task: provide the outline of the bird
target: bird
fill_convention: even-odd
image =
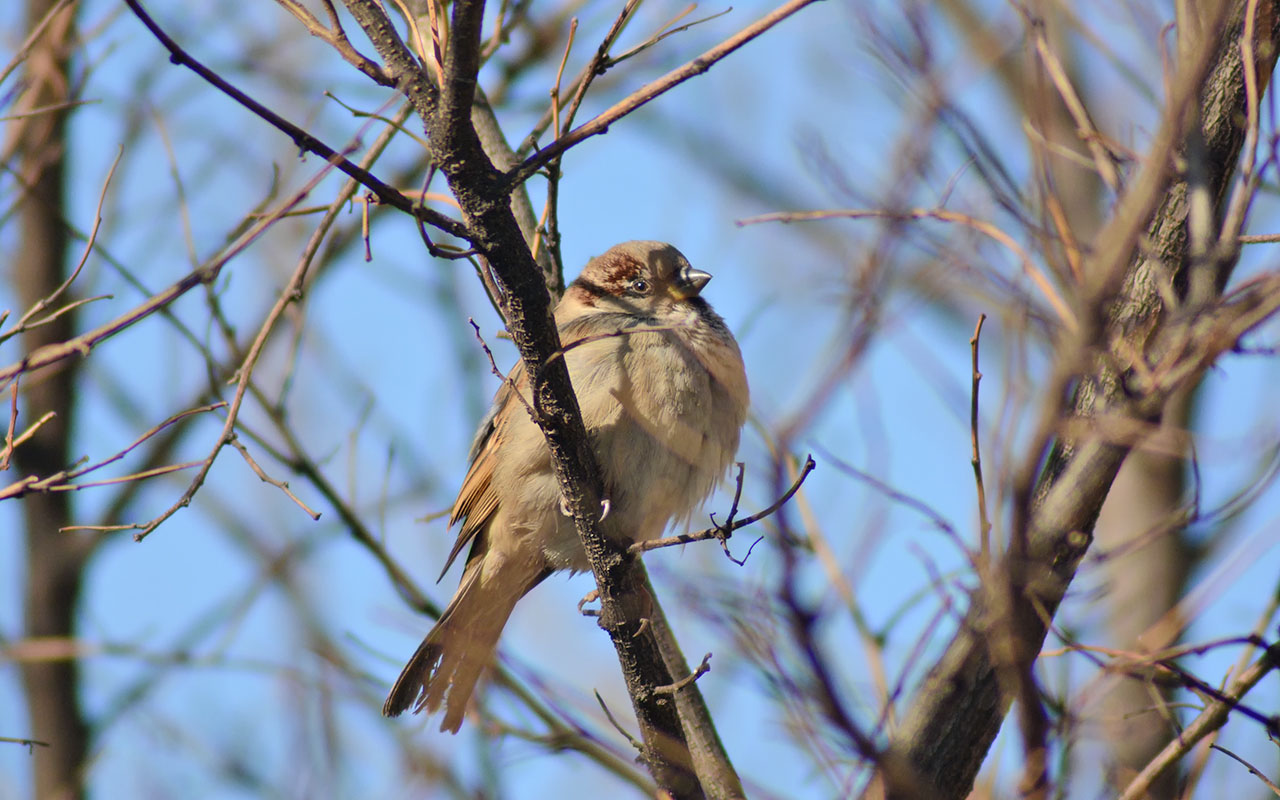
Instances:
[[[723,478],[736,453],[749,404],[749,388],[740,349],[728,326],[700,294],[712,276],[693,267],[675,246],[658,241],[628,241],[590,260],[565,292],[554,313],[563,355],[603,480],[602,512],[629,543],[658,539],[672,522],[687,521]],[[434,713],[445,707],[440,730],[458,732],[479,677],[493,659],[499,637],[518,600],[554,572],[590,569],[573,521],[566,512],[544,435],[531,416],[529,379],[522,363],[517,364],[502,383],[471,447],[468,470],[451,512],[449,525],[461,524],[441,578],[469,543],[470,549],[456,593],[400,674],[382,709],[392,718],[409,709]]]

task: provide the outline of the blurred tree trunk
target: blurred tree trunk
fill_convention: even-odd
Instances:
[[[1103,553],[1115,553],[1105,561],[1107,592],[1107,621],[1113,647],[1125,651],[1150,652],[1172,645],[1180,636],[1182,619],[1163,619],[1181,598],[1194,554],[1183,539],[1184,527],[1174,522],[1185,487],[1184,451],[1178,433],[1187,429],[1192,404],[1186,392],[1174,398],[1167,409],[1159,431],[1128,456],[1100,512],[1095,538]],[[1108,766],[1108,780],[1115,788],[1123,788],[1169,741],[1174,731],[1159,707],[1171,691],[1133,677],[1121,676],[1098,702],[1112,761]],[[1177,797],[1177,773],[1171,769],[1153,785],[1150,796],[1159,799]]]
[[[25,81],[17,112],[28,115],[15,122],[6,149],[15,154],[22,194],[16,206],[21,225],[19,249],[15,261],[16,294],[24,310],[53,294],[64,279],[68,241],[64,205],[67,103],[72,99],[68,60],[73,42],[73,5],[60,9],[31,48],[25,67]],[[22,503],[26,539],[25,635],[29,638],[71,638],[88,545],[80,536],[58,532],[71,521],[68,492],[40,492],[27,496]],[[77,663],[69,659],[23,662],[22,672],[32,737],[50,745],[36,751],[35,795],[41,799],[81,797],[82,774],[87,748],[87,729],[77,701]],[[15,451],[14,462],[21,475],[51,475],[68,466],[74,368],[71,361],[62,366],[29,376],[22,382],[23,422],[28,425],[49,410],[56,415],[40,428],[36,436]],[[73,337],[74,314],[69,313],[23,334],[23,352]],[[25,30],[32,31],[57,6],[55,0],[27,0]]]

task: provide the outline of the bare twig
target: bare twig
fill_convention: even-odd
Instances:
[[[700,677],[710,671],[710,660],[713,654],[707,653],[704,657],[699,665],[687,676],[669,685],[656,687],[652,690],[656,694],[663,694],[674,695],[687,686],[691,685]]]
[[[592,58],[572,83],[573,94],[561,125],[561,109],[559,103],[553,103],[525,139],[521,149],[522,153],[536,146],[536,141],[550,126],[556,137],[564,135],[570,127],[584,96],[595,78],[602,74],[609,51],[623,31],[640,4],[640,0],[627,0],[599,44]]]
[[[970,417],[971,445],[972,449],[971,462],[974,474],[977,496],[979,519],[979,530],[980,562],[985,568],[991,565],[991,550],[990,543],[991,523],[988,515],[986,495],[982,468],[979,431],[979,387],[982,375],[979,369],[979,349],[980,335],[987,315],[981,313],[970,341],[972,366]]]
[[[209,454],[181,497],[162,514],[141,526],[134,536],[135,541],[140,541],[180,510],[188,505],[204,481],[221,449],[231,441],[235,424],[256,363],[273,328],[287,306],[300,297],[309,262],[305,258],[299,264],[265,319],[239,367],[236,391],[227,408],[227,417],[222,431]],[[260,221],[257,227],[264,229],[307,196],[314,187],[330,172],[334,165],[329,162],[277,210],[280,214],[274,214]],[[219,263],[225,263],[228,256]]]
[[[816,0],[790,0],[782,6],[690,62],[643,87],[569,133],[562,135],[505,175],[510,186],[518,185],[559,154],[588,138],[606,132],[610,125],[678,85],[705,72],[716,63]]]
[[[1238,755],[1231,751],[1216,744],[1211,744],[1209,748],[1221,752],[1241,764],[1245,766],[1249,773],[1258,778],[1275,796],[1280,797],[1280,787],[1266,776],[1260,770]]]
[[[233,86],[192,57],[159,27],[136,0],[124,0],[135,14],[169,52],[174,63],[188,67],[202,78],[262,119],[286,134],[300,149],[315,153],[343,172],[371,190],[382,204],[393,207],[458,238],[467,239],[467,229],[463,224],[429,208],[415,203],[395,188],[384,183],[306,131],[283,118]]]
[[[1222,694],[1222,698],[1210,702],[1203,711],[1136,776],[1119,796],[1118,800],[1137,800],[1146,796],[1151,786],[1158,777],[1186,754],[1200,741],[1222,727],[1232,710],[1236,709],[1240,700],[1280,663],[1280,645],[1273,644],[1263,655],[1236,677]]]
[[[122,450],[107,458],[88,466],[63,470],[45,477],[31,476],[15,484],[0,490],[0,498],[17,497],[36,491],[73,491],[94,486],[106,485],[150,477],[188,468],[201,462],[193,462],[154,468],[138,473],[104,481],[82,484],[71,484],[67,482],[105,467],[123,458],[144,443],[165,429],[189,417],[223,407],[226,403],[216,403],[177,413],[149,429]],[[31,435],[37,427],[52,416],[54,412],[48,412],[13,443],[15,448]]]
[[[637,739],[618,722],[598,691],[592,692],[611,726],[621,735],[622,735],[637,752],[644,752],[643,743]]]
[[[723,16],[733,10],[730,6],[723,11],[677,26],[678,22],[691,13],[696,8],[696,4],[691,3],[680,11],[646,40],[617,56],[609,58],[606,63],[607,67],[615,66],[649,49],[672,35],[686,31],[696,26],[713,20]]]
[[[331,26],[327,27],[297,0],[276,0],[276,2],[292,14],[307,30],[310,34],[324,41],[334,48],[345,61],[380,85],[393,86],[395,82],[382,70],[380,66],[357,51],[348,39],[330,1],[324,0],[323,4]]]
[[[0,86],[4,83],[16,68],[26,60],[33,46],[41,37],[54,19],[58,17],[63,10],[78,0],[61,0],[51,6],[36,24],[32,26],[31,30],[22,43],[15,51],[11,59],[0,72]]]
[[[297,505],[314,520],[318,520],[321,516],[319,512],[314,511],[301,500],[291,491],[288,482],[275,479],[269,477],[248,451],[244,444],[233,433],[229,442],[241,455],[253,471],[262,481],[280,489]]]
[[[1113,193],[1118,193],[1122,187],[1114,156],[1106,147],[1084,104],[1072,84],[1061,61],[1051,48],[1045,35],[1043,24],[1027,26],[1034,32],[1036,52],[1076,125],[1078,135],[1088,148],[1098,174]]]
[[[17,744],[26,746],[30,754],[35,746],[44,747],[51,747],[50,743],[44,741],[22,738],[0,737],[0,742]]]
[[[0,333],[0,343],[29,329],[43,325],[84,304],[105,297],[101,296],[73,302],[38,320],[32,319],[54,304],[78,277],[94,247],[102,221],[102,209],[111,180],[123,154],[122,148],[117,153],[103,182],[95,212],[95,217],[81,257],[66,279],[51,293],[27,310],[15,325],[10,329]]]
[[[31,373],[77,355],[87,356],[93,347],[159,311],[166,309],[171,303],[197,286],[211,283],[217,278],[225,264],[238,255],[306,196],[310,190],[329,171],[327,166],[300,192],[274,212],[260,219],[220,256],[190,273],[166,289],[154,295],[133,309],[94,329],[67,341],[43,346],[30,353],[20,361],[0,370],[0,388],[18,374]]]
[[[525,397],[516,382],[511,376],[502,372],[496,364],[492,351],[484,340],[478,325],[473,318],[468,317],[468,322],[472,326],[476,338],[487,357],[491,368],[491,372],[501,380],[519,400],[534,421],[538,421],[537,413]]]
[[[16,376],[10,385],[10,414],[5,436],[5,445],[0,458],[0,471],[7,471],[10,465],[10,460],[15,444],[15,433],[18,416],[18,398],[19,380]]]
[[[811,456],[807,456],[799,475],[783,495],[771,505],[762,511],[740,520],[728,521],[723,525],[712,527],[693,533],[636,543],[628,548],[630,552],[637,554],[660,548],[725,537],[733,532],[770,516],[782,508],[799,489],[807,476],[817,466]]]
[[[776,212],[738,220],[736,224],[740,226],[776,221],[785,223],[839,218],[858,219],[874,218],[883,219],[930,219],[964,225],[988,237],[1005,247],[1017,257],[1024,271],[1037,286],[1050,304],[1061,322],[1071,331],[1079,329],[1077,320],[1058,290],[1022,246],[1017,243],[1010,235],[993,224],[966,214],[940,209],[916,209],[902,211],[862,209],[827,210],[806,212]]]

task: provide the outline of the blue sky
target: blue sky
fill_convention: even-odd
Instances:
[[[100,796],[256,797],[224,778],[225,759],[235,756],[295,796],[395,797],[404,791],[394,738],[405,733],[508,798],[598,796],[614,784],[593,766],[509,739],[487,764],[470,730],[451,738],[419,719],[383,722],[375,705],[428,625],[404,606],[373,559],[351,541],[316,491],[295,477],[292,486],[324,515],[314,523],[227,450],[195,502],[139,545],[120,535],[104,546],[91,567],[83,611],[83,638],[110,651],[87,661],[83,699],[90,716],[110,715],[135,681],[151,689],[119,715],[100,740],[88,782]],[[705,294],[738,334],[748,364],[754,425],[770,431],[802,407],[848,338],[849,272],[875,241],[876,223],[851,221],[736,227],[738,218],[787,208],[729,189],[696,148],[707,145],[740,161],[739,173],[811,208],[851,206],[889,191],[917,101],[870,56],[859,20],[863,12],[902,33],[896,4],[818,3],[711,70],[570,152],[559,209],[569,270],[622,239],[667,239],[714,277]],[[504,368],[515,358],[467,266],[429,261],[408,220],[385,214],[375,225],[370,264],[351,251],[312,291],[289,407],[310,451],[391,551],[439,603],[449,599],[457,574],[432,584],[453,538],[441,521],[416,521],[448,506],[461,479],[473,427],[496,384],[466,322],[474,316]],[[277,164],[282,185],[296,189],[321,167],[317,158],[296,159],[281,135],[166,61],[158,45],[113,2],[87,2],[80,19],[106,28],[90,47],[95,66],[73,129],[72,218],[87,229],[107,170],[134,124],[140,138],[115,179],[102,244],[153,291],[171,282],[223,245],[227,232],[267,191]],[[899,286],[884,298],[883,331],[797,442],[798,454],[818,448],[929,504],[972,546],[975,516],[968,431],[969,336],[979,310],[992,317],[984,334],[984,432],[989,476],[1018,462],[1045,355],[1008,324],[1017,314],[967,296],[949,316]],[[658,552],[647,559],[689,658],[716,653],[702,685],[732,757],[760,797],[834,797],[844,784],[815,770],[793,742],[759,672],[737,652],[728,631],[701,618],[699,587],[732,586],[744,599],[759,599],[777,577],[778,557],[767,539],[742,569],[729,564],[714,545]],[[922,516],[889,501],[821,457],[804,496],[873,627],[902,615],[884,649],[889,675],[915,674],[946,641],[939,632],[913,653],[939,602],[927,588],[935,573],[965,581],[963,553]],[[386,99],[272,5],[152,3],[150,10],[196,57],[338,146],[360,125],[320,91],[367,110]],[[205,375],[191,347],[158,317],[108,342],[90,359],[77,427],[77,452],[105,458],[198,393]],[[561,688],[566,704],[596,716],[593,688],[616,710],[628,707],[607,638],[572,610],[591,578],[556,576],[520,605],[503,639],[503,658],[522,676]],[[1277,379],[1274,359],[1231,355],[1208,377],[1197,416],[1206,509],[1236,492],[1277,435],[1269,389]],[[1200,640],[1247,631],[1275,586],[1277,494],[1269,485],[1234,527],[1214,564],[1226,564],[1188,638]],[[1111,65],[1091,70],[1101,124],[1140,148],[1154,117],[1147,86],[1160,86],[1155,48],[1121,13],[1088,7],[1102,38],[1146,84],[1115,79]],[[217,289],[243,337],[280,289],[313,217],[281,224],[228,267]],[[1018,122],[987,71],[943,36],[937,53],[951,90],[1023,180],[1028,165]],[[747,24],[771,6],[748,2],[628,63],[587,101],[583,118]],[[316,655],[295,602],[261,575],[261,553],[305,546],[290,582],[315,624],[335,639],[361,680],[353,684]],[[0,636],[20,632],[21,541],[15,503],[0,504]],[[866,722],[877,712],[864,655],[846,618],[834,615],[823,641],[849,665],[840,688]],[[935,170],[913,203],[929,207],[953,181],[958,201],[984,208],[981,190],[953,142],[938,138]],[[104,260],[90,260],[84,292],[113,295],[86,308],[84,328],[129,309],[144,297]],[[511,87],[515,108],[502,119],[517,139],[544,107],[549,74],[542,69]],[[766,443],[750,429],[742,444],[748,510],[771,501]],[[0,735],[21,736],[26,728],[17,669],[0,665]],[[0,798],[29,794],[31,758],[20,747],[0,746]],[[186,486],[182,477],[150,483],[123,521],[142,521],[166,508]],[[294,764],[323,764],[325,726],[317,697],[328,689],[339,693],[335,767],[299,773]],[[1017,274],[1008,253],[985,245],[937,255],[942,270],[959,269],[977,252],[1005,274]],[[218,346],[202,298],[192,294],[173,309],[195,335]],[[1270,764],[1261,730],[1237,724],[1223,740]],[[221,422],[209,417],[189,437],[180,457],[202,458]],[[624,43],[674,14],[680,4],[656,3],[643,10]],[[1068,602],[1062,618],[1096,632],[1097,606],[1086,597]],[[1222,676],[1237,653],[1218,649],[1194,662],[1204,676]],[[75,495],[78,516],[94,520],[111,495],[92,489]],[[257,372],[266,387],[277,387],[285,350],[275,346]],[[924,239],[903,244],[902,270],[932,257]],[[1243,780],[1240,769],[1221,759],[1209,762],[1218,786]],[[811,567],[805,585],[815,598],[834,597],[819,568]],[[181,649],[194,664],[157,669],[151,657]],[[599,31],[612,11],[584,11],[581,37]],[[1015,740],[996,746],[1002,774],[1019,761]],[[1269,264],[1267,252],[1249,250],[1240,277]],[[1261,204],[1253,229],[1270,230],[1275,203]],[[339,184],[330,177],[307,202],[326,204]],[[187,204],[191,243],[172,212],[182,196]],[[1275,682],[1253,698],[1257,708],[1275,707]],[[243,68],[244,31],[252,30],[254,69]],[[582,64],[594,42],[580,37],[572,63]],[[171,142],[183,193],[175,187],[165,140]],[[1009,414],[1000,405],[1009,392],[1026,399]],[[996,5],[991,12],[1016,31],[1010,10]],[[262,413],[250,408],[242,419],[265,430]],[[1084,662],[1073,662],[1072,680],[1087,680]],[[1093,796],[1085,778],[1071,796]],[[0,281],[0,308],[14,302]],[[411,153],[406,139],[388,161]]]

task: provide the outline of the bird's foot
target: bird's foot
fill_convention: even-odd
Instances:
[[[611,509],[611,502],[608,498],[604,498],[600,502],[601,511],[599,520],[602,521],[607,518]],[[572,517],[566,498],[562,496],[559,507],[562,514],[567,517]]]
[[[585,616],[599,616],[600,612],[595,609],[588,609],[584,607],[598,600],[600,596],[598,589],[593,589],[584,596],[578,603],[578,611]]]

